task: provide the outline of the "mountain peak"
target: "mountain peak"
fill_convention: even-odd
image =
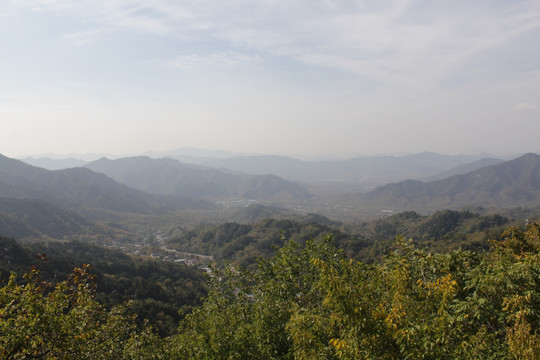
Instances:
[[[374,209],[391,208],[403,210],[430,211],[445,208],[462,208],[468,206],[499,207],[503,208],[517,206],[536,206],[540,204],[540,155],[529,153],[512,160],[484,167],[465,174],[451,176],[444,179],[428,182],[406,181],[385,185],[363,195],[359,200]]]

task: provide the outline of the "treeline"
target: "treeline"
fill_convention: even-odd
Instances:
[[[368,264],[350,259],[328,237],[319,242],[307,241],[302,245],[289,240],[273,256],[259,260],[257,267],[252,271],[230,266],[214,270],[209,294],[204,303],[181,321],[176,335],[161,338],[147,325],[136,327],[130,312],[121,306],[107,310],[96,302],[92,277],[85,267],[75,270],[68,279],[53,286],[40,279],[37,270],[27,275],[25,284],[19,284],[13,276],[0,290],[0,351],[4,358],[111,359],[470,359],[539,359],[540,352],[540,224],[533,223],[525,230],[510,227],[498,238],[491,241],[487,251],[455,250],[442,254],[415,247],[407,240],[399,238],[380,262]]]
[[[220,358],[297,359],[496,359],[538,359],[540,355],[540,226],[534,223],[526,232],[511,227],[485,252],[455,250],[445,254],[433,254],[423,249],[418,249],[402,238],[397,240],[393,249],[380,263],[366,264],[349,259],[328,241],[318,244],[309,242],[303,247],[290,241],[274,257],[261,261],[255,272],[242,272],[228,269],[214,277],[213,287],[204,305],[181,323],[179,333],[173,340],[173,354],[179,358],[216,359]]]
[[[373,221],[355,225],[346,226],[346,231],[352,234],[372,241],[369,247],[360,250],[357,255],[359,259],[369,261],[380,258],[384,253],[384,249],[388,248],[397,236],[402,236],[413,240],[416,246],[425,247],[434,252],[445,252],[459,248],[479,251],[487,249],[487,240],[499,237],[507,226],[515,222],[507,217],[497,214],[482,215],[468,211],[442,210],[430,215],[421,215],[413,211],[404,212]]]
[[[309,240],[321,240],[327,233],[333,233],[337,243],[344,243],[348,241],[357,243],[363,241],[357,237],[352,237],[334,228],[314,222],[303,222],[281,219],[266,219],[253,224],[247,224],[227,223],[219,225],[201,225],[191,230],[171,235],[168,245],[180,251],[210,255],[218,262],[227,261],[245,267],[255,267],[258,257],[269,257],[275,254],[276,250],[284,245],[287,239],[302,244]],[[366,242],[363,246],[368,246]]]
[[[0,279],[6,281],[12,271],[21,274],[27,273],[31,267],[39,271],[41,280],[53,283],[65,281],[74,268],[83,264],[91,264],[91,273],[96,276],[97,291],[94,298],[109,309],[129,301],[131,309],[139,314],[139,322],[145,319],[150,319],[152,324],[163,336],[172,334],[176,332],[178,322],[195,306],[199,305],[202,299],[207,293],[206,278],[202,271],[196,268],[174,263],[129,256],[119,251],[77,241],[54,241],[21,245],[12,239],[0,237]]]
[[[218,261],[226,260],[245,267],[253,266],[259,256],[266,257],[273,256],[277,247],[284,245],[284,239],[293,240],[302,244],[311,239],[322,239],[327,233],[332,233],[337,246],[345,250],[348,257],[368,263],[380,260],[397,236],[402,236],[412,239],[418,247],[425,247],[436,252],[444,252],[459,248],[474,250],[487,250],[486,240],[498,237],[511,222],[508,218],[497,214],[481,215],[467,211],[443,210],[430,215],[423,215],[410,211],[356,225],[349,225],[333,222],[320,215],[307,216],[300,220],[274,219],[266,219],[253,224],[228,223],[219,225],[202,225],[186,231],[172,230],[169,234],[169,245],[177,250],[213,256]]]

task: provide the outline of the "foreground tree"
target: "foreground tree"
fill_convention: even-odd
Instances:
[[[141,331],[136,328],[135,317],[126,306],[117,306],[108,311],[94,300],[95,287],[88,265],[75,269],[69,279],[54,285],[40,280],[38,271],[34,269],[24,276],[25,283],[21,285],[17,281],[16,275],[12,274],[7,284],[0,289],[0,353],[3,359],[28,359],[32,358],[55,359],[111,359],[140,358],[139,354],[158,348],[162,345],[161,341],[148,326]],[[140,339],[144,333],[144,342]]]
[[[313,307],[322,304],[322,295],[314,285],[318,282],[320,273],[311,260],[316,257],[332,263],[344,258],[341,252],[330,244],[332,237],[328,237],[321,243],[307,242],[304,248],[292,241],[285,244],[272,259],[260,259],[256,272],[249,272],[230,267],[222,271],[216,270],[212,276],[212,284],[209,296],[202,307],[186,317],[180,326],[177,337],[173,341],[173,356],[188,359],[294,359],[293,341],[287,328],[290,319],[296,308]]]
[[[427,359],[540,359],[539,313],[540,309],[540,225],[534,224],[525,231],[513,228],[504,233],[501,240],[492,242],[491,251],[482,254],[460,251],[435,255],[416,249],[403,239],[398,239],[395,250],[388,255],[381,264],[369,266],[350,260],[341,262],[337,268],[319,259],[313,260],[322,272],[318,287],[326,293],[322,307],[301,309],[292,317],[288,327],[296,341],[297,358],[316,358],[304,355],[315,337],[320,345],[326,341],[339,359],[399,359],[404,358]],[[328,325],[322,332],[319,327],[309,332],[312,323]]]
[[[210,278],[211,290],[204,303],[180,323],[178,335],[163,340],[148,326],[137,328],[133,315],[125,305],[107,310],[95,301],[93,280],[86,266],[75,270],[69,279],[54,286],[42,281],[35,270],[26,276],[22,286],[13,275],[0,290],[0,355],[6,359],[322,359],[540,359],[540,224],[531,224],[526,231],[510,227],[485,253],[458,250],[445,254],[433,254],[414,247],[410,241],[398,237],[393,248],[381,262],[369,265],[345,258],[342,252],[333,246],[329,237],[320,243],[308,242],[303,246],[291,241],[278,250],[274,257],[260,261],[256,270],[246,271],[230,266],[214,272]]]
[[[328,239],[321,244],[307,243],[305,247],[289,241],[273,258],[261,261],[256,271],[251,273],[231,268],[214,274],[211,294],[202,307],[182,322],[177,337],[173,340],[174,348],[173,355],[180,358],[217,359],[404,359],[540,359],[539,319],[540,301],[540,225],[534,224],[525,231],[511,228],[484,253],[457,250],[447,254],[433,254],[413,247],[410,241],[398,237],[393,249],[381,263],[368,265],[344,258]]]

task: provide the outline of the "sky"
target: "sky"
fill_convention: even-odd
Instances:
[[[392,154],[432,151],[448,154],[509,154],[540,151],[540,1],[502,0],[419,0],[326,1],[322,0],[0,0],[0,153],[9,156],[80,153],[138,154],[151,150],[164,151],[185,147],[217,149],[248,153],[302,155],[359,155]]]

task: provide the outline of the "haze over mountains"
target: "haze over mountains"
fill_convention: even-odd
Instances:
[[[29,165],[17,160],[0,157],[0,196],[11,198],[40,199],[65,209],[78,211],[91,208],[115,211],[149,213],[210,206],[217,201],[249,200],[286,207],[292,203],[305,205],[308,212],[311,205],[329,201],[329,195],[320,193],[321,188],[312,184],[327,184],[341,189],[341,196],[331,196],[330,200],[335,206],[341,204],[371,211],[385,209],[431,211],[435,209],[480,206],[488,207],[535,206],[540,198],[537,179],[538,155],[529,154],[510,161],[476,155],[451,156],[425,152],[416,155],[367,157],[335,161],[306,161],[280,156],[243,156],[215,158],[197,157],[199,164],[187,164],[171,158],[156,159],[146,156],[129,157],[112,160],[104,158],[73,168],[52,171]],[[55,167],[54,159],[33,159]],[[372,188],[369,192],[357,190]],[[356,188],[346,186],[354,183]]]
[[[207,165],[187,164],[171,158],[156,159],[146,156],[125,157],[113,160],[102,158],[78,167],[59,170],[48,170],[27,164],[21,161],[0,156],[0,228],[5,236],[24,237],[47,236],[58,238],[83,232],[92,234],[115,233],[127,227],[134,229],[141,220],[140,216],[151,216],[156,221],[173,226],[180,215],[184,220],[197,212],[198,221],[233,221],[241,223],[252,223],[264,218],[275,217],[282,218],[303,217],[311,213],[317,213],[338,221],[355,221],[377,217],[383,209],[398,212],[412,210],[425,214],[444,209],[458,209],[480,207],[494,209],[540,205],[540,155],[528,154],[509,161],[479,156],[450,156],[431,153],[422,153],[414,155],[370,157],[336,161],[304,161],[280,156],[246,156],[220,159],[197,158]],[[112,213],[118,219],[122,224],[110,222]],[[55,160],[47,159],[49,166],[55,166]],[[284,176],[305,180],[295,182]],[[108,224],[95,225],[105,220]],[[271,173],[274,170],[285,177]]]
[[[306,199],[310,196],[307,190],[298,184],[284,180],[275,175],[270,174],[264,175],[256,175],[236,174],[198,166],[183,164],[173,159],[153,159],[143,156],[111,160],[103,158],[85,165],[88,168],[94,171],[103,173],[117,181],[137,189],[152,193],[166,195],[175,195],[188,198],[207,199],[243,199],[266,200],[276,199],[285,200],[297,200]]]
[[[228,173],[234,172],[252,175],[275,175],[285,180],[310,184],[356,184],[355,189],[364,191],[386,183],[409,179],[443,178],[452,175],[468,172],[501,160],[487,157],[483,155],[457,155],[453,156],[427,152],[417,154],[401,156],[379,156],[359,157],[337,160],[319,160],[307,161],[285,156],[240,154],[231,152],[188,148],[167,152],[148,152],[148,157],[160,159],[166,158],[180,160],[185,170],[191,165],[199,165],[200,167],[191,166],[191,171],[195,169],[212,168]],[[53,170],[75,166],[83,166],[88,163],[71,157],[66,159],[53,159],[49,157],[27,158],[21,159],[31,164]],[[108,167],[108,171],[113,171],[116,176],[121,176],[118,171]],[[98,168],[102,166],[93,164]]]
[[[39,158],[29,157],[21,158],[20,160],[28,164],[33,166],[40,167],[50,170],[61,170],[74,167],[80,167],[85,165],[88,161],[76,158],[60,158],[60,159],[44,156]]]
[[[0,224],[1,234],[5,236],[20,238],[37,237],[45,235],[50,237],[57,238],[78,234],[89,230],[95,224],[77,213],[73,211],[61,208],[43,200],[37,199],[19,199],[0,197]]]
[[[335,181],[354,183],[375,184],[411,178],[421,178],[434,175],[472,161],[479,160],[482,156],[465,155],[450,156],[426,152],[403,156],[384,156],[358,157],[345,160],[321,161],[304,161],[282,156],[263,155],[259,156],[246,156],[223,159],[201,160],[200,164],[217,168],[223,168],[253,174],[266,174],[271,173],[290,180],[309,183]]]
[[[513,160],[484,167],[464,174],[451,176],[445,179],[428,182],[424,182],[416,180],[408,180],[379,187],[365,194],[357,195],[353,201],[358,205],[372,210],[388,208],[400,211],[404,210],[431,211],[447,208],[481,207],[504,208],[523,206],[538,206],[540,202],[540,155],[530,153]]]
[[[436,175],[428,177],[423,181],[428,181],[439,180],[455,175],[465,174],[472,171],[488,166],[502,163],[504,160],[496,158],[489,157],[461,165],[460,165],[450,170],[441,172]]]
[[[74,168],[52,171],[26,164],[21,161],[8,158],[0,155],[0,196],[14,198],[27,198],[44,200],[56,205],[74,210],[95,209],[102,209],[116,211],[125,211],[145,213],[156,211],[177,209],[185,207],[186,200],[173,197],[160,197],[140,191],[119,183],[104,175],[85,168]]]
[[[195,209],[207,206],[204,202],[185,199],[174,196],[165,197],[146,193],[119,183],[108,177],[85,168],[75,168],[53,171],[29,165],[23,162],[0,155],[0,222],[3,236],[18,236],[44,235],[58,237],[80,233],[81,229],[87,230],[97,225],[92,219],[102,218],[104,213],[113,212],[147,214],[164,214],[187,208]]]

